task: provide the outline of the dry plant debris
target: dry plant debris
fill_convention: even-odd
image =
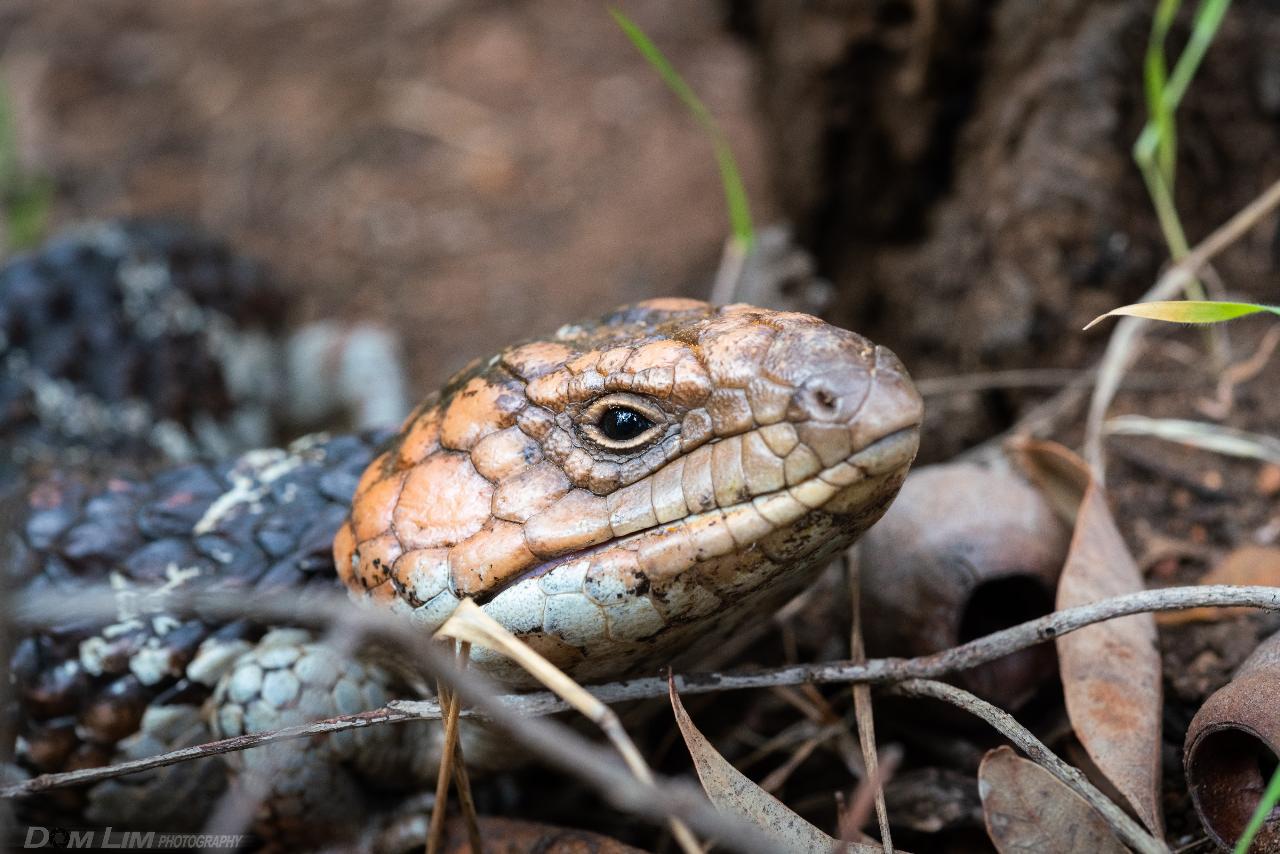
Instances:
[[[1034,762],[1020,757],[1009,747],[1003,746],[986,753],[979,770],[979,786],[988,833],[1000,854],[1012,854],[1016,852],[1087,851],[1099,854],[1124,854],[1127,850],[1097,812],[1082,798]]]
[[[1056,640],[1067,709],[1076,734],[1099,769],[1122,792],[1150,830],[1160,836],[1164,835],[1160,801],[1160,741],[1162,718],[1161,664],[1153,615],[1141,614],[1108,622]],[[1084,461],[1063,447],[1047,443],[1026,443],[1019,451],[1035,475],[1059,480],[1054,493],[1075,499],[1074,534],[1058,589],[1057,608],[1064,609],[1144,589],[1144,581],[1114,522],[1103,493]]]

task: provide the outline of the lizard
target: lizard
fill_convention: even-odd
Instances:
[[[396,433],[304,437],[285,449],[259,450],[219,464],[192,463],[145,478],[114,478],[96,491],[57,473],[32,489],[6,564],[17,588],[74,593],[85,581],[108,580],[121,595],[200,583],[257,597],[337,587],[357,601],[404,615],[429,635],[467,598],[580,682],[619,678],[685,660],[780,607],[885,513],[917,451],[923,406],[904,366],[888,349],[809,315],[675,298],[638,302],[473,362],[414,410]],[[293,627],[133,613],[122,605],[117,621],[77,621],[28,632],[12,653],[16,761],[30,774],[84,767],[379,706],[413,688],[412,681],[377,657],[335,649],[315,633]],[[303,748],[281,744],[53,793],[49,807],[93,822],[202,824],[205,806],[230,783],[265,780],[254,832],[296,844],[332,840],[388,801],[389,789],[413,790],[434,779],[433,727],[397,724],[319,737]],[[530,677],[487,649],[475,649],[471,665],[515,689],[530,686]],[[510,748],[493,733],[467,752],[469,764],[501,766]]]

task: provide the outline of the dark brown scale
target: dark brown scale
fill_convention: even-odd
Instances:
[[[277,331],[283,320],[284,296],[267,283],[259,267],[233,255],[222,245],[176,225],[141,220],[87,225],[50,241],[37,252],[19,255],[0,268],[0,449],[0,489],[13,484],[29,468],[106,461],[114,468],[167,458],[152,429],[163,420],[186,432],[198,447],[192,429],[197,421],[227,424],[237,405],[216,347],[217,327]],[[145,409],[140,423],[119,419],[123,412],[141,403]],[[47,403],[50,398],[81,401],[64,407]],[[47,402],[40,405],[37,386]]]
[[[331,539],[345,515],[359,477],[387,436],[366,434],[323,441],[268,458],[252,454],[220,465],[187,465],[146,480],[110,480],[96,491],[66,474],[38,484],[27,497],[25,516],[9,536],[8,577],[16,590],[70,592],[85,585],[102,585],[113,575],[130,587],[149,588],[172,580],[174,567],[201,572],[195,582],[216,589],[296,590],[306,587],[340,589],[331,560]],[[135,732],[147,707],[170,703],[200,705],[211,689],[186,679],[183,672],[206,638],[256,640],[264,629],[246,623],[164,618],[149,613],[136,623],[103,632],[112,621],[65,623],[21,637],[14,645],[9,665],[18,702],[13,729],[23,738],[15,759],[30,773],[63,771],[109,763],[116,743]],[[209,522],[210,508],[230,490],[248,484],[255,498],[231,505]],[[270,464],[297,463],[269,484],[259,482],[264,459]],[[59,809],[75,807],[76,796],[58,798]],[[151,683],[139,677],[158,671],[164,675]],[[194,529],[204,518],[208,531],[197,535]],[[139,669],[139,656],[146,653],[150,664]],[[87,641],[95,650],[86,656]]]

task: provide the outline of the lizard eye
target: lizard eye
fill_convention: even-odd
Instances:
[[[643,396],[627,393],[615,393],[596,400],[579,413],[576,419],[584,437],[604,449],[616,452],[632,452],[645,448],[664,435],[670,422],[668,415],[652,401]]]
[[[642,414],[633,409],[615,406],[609,408],[599,417],[597,424],[602,434],[607,438],[616,442],[626,442],[637,438],[653,426],[653,422]]]

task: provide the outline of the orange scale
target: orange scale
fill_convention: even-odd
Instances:
[[[478,473],[467,455],[442,451],[429,457],[421,464],[409,470],[392,515],[395,530],[406,549],[431,548],[451,546],[479,531],[490,517],[493,485]]]
[[[538,559],[527,546],[522,525],[504,521],[496,521],[490,526],[451,549],[449,553],[450,573],[456,590],[460,596],[472,596],[492,590],[536,563]]]
[[[558,342],[542,341],[522,345],[507,352],[503,357],[503,363],[514,373],[527,382],[559,369],[573,356],[575,351],[570,347]]]
[[[433,408],[413,422],[401,440],[397,456],[397,461],[400,467],[406,468],[416,465],[440,447],[440,422],[439,411]]]
[[[389,452],[385,452],[373,460],[364,471],[357,485],[354,495],[356,500],[385,477],[385,472],[389,465],[391,458]]]
[[[671,340],[659,340],[646,343],[636,348],[624,365],[626,371],[635,374],[651,368],[671,368],[691,354],[690,348],[682,342]]]
[[[357,549],[358,561],[355,571],[359,583],[366,589],[372,589],[387,582],[391,577],[394,564],[403,552],[401,545],[394,534],[386,534],[360,543]]]
[[[354,562],[356,540],[351,523],[347,520],[339,529],[334,538],[333,545],[333,556],[336,569],[341,581],[349,587],[353,587],[355,579]]]
[[[516,415],[523,406],[524,398],[515,384],[496,381],[483,376],[471,379],[449,402],[440,427],[440,444],[454,450],[469,450],[485,437],[514,424]]]
[[[351,518],[357,540],[362,542],[393,530],[394,513],[408,472],[402,471],[377,481],[357,496],[352,506]]]
[[[712,307],[704,301],[686,298],[670,297],[661,297],[641,301],[635,305],[640,308],[656,311],[676,312],[697,311],[709,311]]]
[[[590,371],[594,371],[600,359],[601,355],[599,351],[591,351],[582,354],[567,362],[565,366],[572,374],[577,375]]]

